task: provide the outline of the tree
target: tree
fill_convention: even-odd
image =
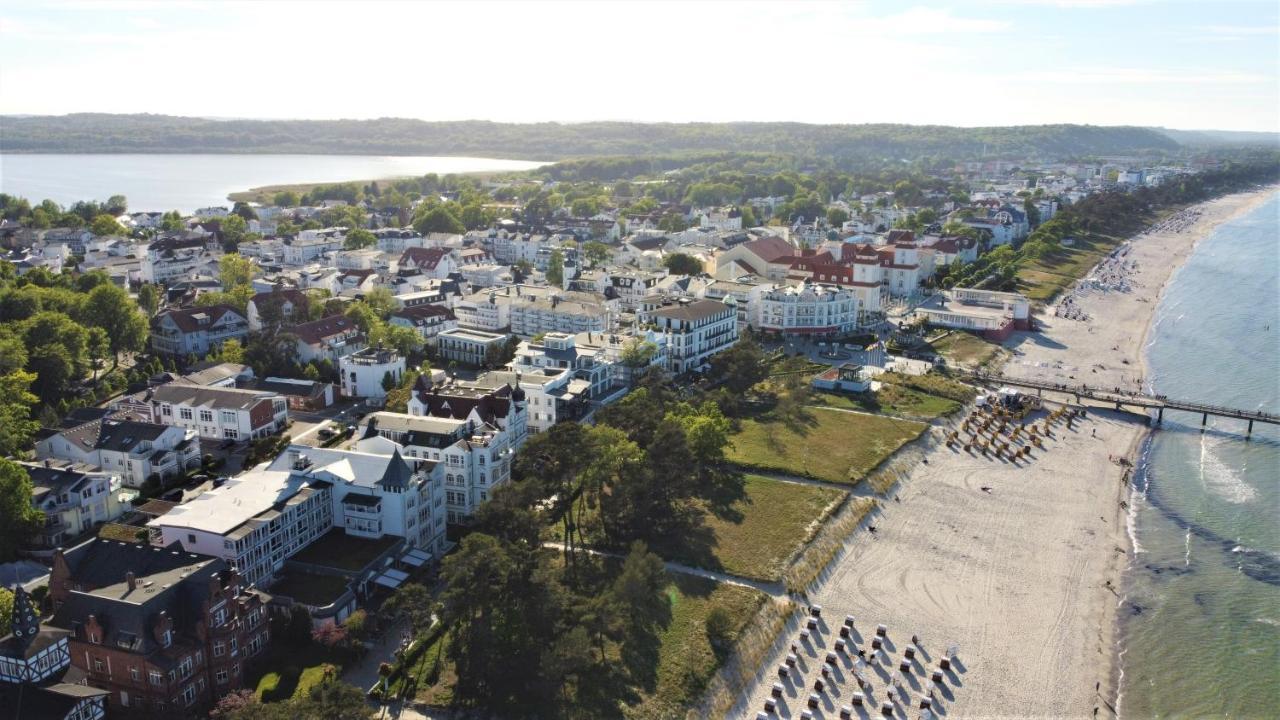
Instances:
[[[12,614],[14,597],[13,592],[0,585],[0,626],[7,629],[12,627]]]
[[[101,214],[93,218],[90,228],[90,232],[97,237],[117,235],[123,235],[126,233],[125,229],[113,216],[106,214]]]
[[[104,212],[113,216],[119,216],[125,214],[128,208],[127,198],[123,195],[117,194],[109,197],[103,207]]]
[[[225,341],[218,348],[216,354],[210,356],[209,360],[214,361],[227,363],[244,364],[246,354],[244,346],[238,339],[233,338]]]
[[[41,424],[31,418],[31,409],[40,399],[28,390],[36,379],[36,374],[18,369],[0,377],[0,456],[17,456],[27,453],[33,437]]]
[[[87,354],[92,366],[93,379],[96,383],[98,370],[100,365],[110,353],[110,338],[102,327],[90,327],[88,333]]]
[[[717,656],[723,658],[732,646],[734,638],[734,619],[723,606],[714,606],[705,619],[705,630],[708,640]]]
[[[18,548],[30,540],[44,522],[44,514],[32,504],[33,485],[24,467],[6,458],[0,458],[0,517],[4,518],[4,522],[0,524],[0,562],[7,562],[15,559]]]
[[[655,343],[636,337],[628,341],[623,347],[620,354],[620,361],[624,366],[635,369],[647,367],[659,350]]]
[[[403,375],[400,384],[388,392],[385,398],[384,409],[389,412],[408,413],[408,403],[421,372],[416,369],[407,369]]]
[[[247,222],[251,220],[258,220],[259,217],[255,209],[247,203],[240,201],[236,201],[233,206],[232,213],[240,217]]]
[[[68,392],[71,382],[78,377],[73,358],[66,346],[55,343],[38,346],[30,351],[28,367],[36,376],[33,389],[42,402],[51,405],[60,401]]]
[[[295,207],[299,205],[299,194],[293,191],[282,191],[276,193],[273,197],[272,204],[278,207]]]
[[[177,232],[183,230],[186,226],[183,216],[176,209],[162,214],[160,229],[167,232]]]
[[[120,352],[139,352],[145,345],[149,330],[147,320],[126,292],[113,284],[105,284],[97,286],[88,294],[85,306],[85,322],[91,326],[102,328],[110,339],[110,350],[113,355],[113,368],[118,366]]]
[[[612,254],[612,252],[608,245],[598,241],[589,241],[582,247],[583,256],[593,267],[600,264],[608,261]]]
[[[743,337],[731,348],[712,357],[711,362],[713,376],[724,380],[725,386],[732,392],[739,395],[768,377],[768,365],[763,351],[755,340],[749,337]]]
[[[245,239],[248,232],[248,225],[243,217],[232,214],[219,219],[218,229],[224,249],[234,251],[240,243]]]
[[[453,214],[444,205],[436,205],[425,212],[414,221],[413,226],[416,231],[424,235],[433,232],[460,234],[466,231],[465,226],[458,217]]]
[[[376,236],[371,232],[362,228],[358,228],[348,231],[344,240],[344,249],[353,250],[374,246],[377,242]]]
[[[416,330],[399,325],[387,323],[382,323],[380,332],[375,339],[381,345],[392,348],[405,357],[415,356],[422,350],[424,342],[421,336]]]
[[[839,227],[849,220],[849,213],[838,207],[832,207],[827,209],[826,217],[827,223],[834,227]]]
[[[558,288],[563,287],[564,277],[564,257],[561,249],[555,249],[551,252],[546,273],[546,278],[548,285]]]
[[[158,286],[150,283],[145,283],[139,288],[138,295],[138,304],[145,312],[148,318],[152,317],[158,312],[160,305],[160,292]]]
[[[235,253],[229,253],[222,256],[219,260],[219,279],[224,290],[229,290],[242,285],[250,285],[257,269],[250,259]]]
[[[673,275],[697,275],[703,272],[703,263],[698,258],[682,253],[672,253],[667,255],[663,259],[663,264]]]

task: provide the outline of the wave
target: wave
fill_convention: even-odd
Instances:
[[[1224,500],[1234,504],[1244,504],[1257,499],[1257,491],[1226,463],[1215,450],[1224,440],[1214,439],[1206,434],[1201,436],[1199,467],[1200,479],[1205,488]]]

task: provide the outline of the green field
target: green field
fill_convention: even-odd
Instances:
[[[971,365],[980,365],[991,359],[999,351],[1000,346],[972,333],[961,331],[951,331],[940,338],[929,343],[934,352],[944,357],[952,364]]]
[[[874,413],[879,412],[915,419],[930,419],[953,412],[959,408],[959,403],[950,399],[921,392],[901,386],[885,384],[878,391],[856,394],[840,394],[821,392],[814,392],[811,404],[829,408],[837,408]]]
[[[673,574],[668,591],[672,613],[671,622],[660,635],[655,685],[651,691],[641,691],[641,700],[622,709],[625,717],[640,720],[684,717],[689,706],[697,701],[706,685],[721,664],[707,637],[705,621],[712,608],[719,606],[726,609],[737,625],[734,632],[740,632],[767,598],[757,591],[739,586],[716,583],[702,578]]]
[[[1076,237],[1076,243],[1073,247],[1065,248],[1037,260],[1027,260],[1020,266],[1017,277],[1018,290],[1034,301],[1048,301],[1082,277],[1096,264],[1122,242],[1123,238],[1098,235]]]
[[[656,542],[651,549],[666,559],[741,576],[770,581],[779,580],[789,559],[813,537],[826,510],[845,493],[835,489],[783,482],[753,475],[746,475],[744,497],[735,501],[723,512],[712,512],[705,502],[699,502],[704,521],[695,538],[671,537],[668,542]]]
[[[926,426],[922,423],[888,417],[856,414],[830,409],[815,408],[806,411],[802,417],[784,422],[767,414],[740,420],[730,439],[733,446],[727,453],[729,460],[747,469],[764,470],[839,483],[855,484],[901,446],[919,436]]]

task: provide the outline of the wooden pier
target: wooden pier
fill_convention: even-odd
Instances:
[[[1201,415],[1201,427],[1206,426],[1209,415],[1247,421],[1247,436],[1251,435],[1255,422],[1280,426],[1280,415],[1258,411],[1253,411],[1137,393],[1126,392],[1118,388],[1110,389],[1081,384],[1075,385],[1014,378],[992,373],[975,372],[966,374],[968,379],[981,384],[997,386],[1008,386],[1035,390],[1041,397],[1045,391],[1071,395],[1079,402],[1084,399],[1111,404],[1118,410],[1141,408],[1146,411],[1156,410],[1155,424],[1161,424],[1165,410],[1175,410]]]

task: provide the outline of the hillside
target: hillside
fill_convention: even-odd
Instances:
[[[1145,128],[1060,125],[971,128],[878,124],[856,125],[814,125],[799,123],[639,123],[619,122],[511,124],[482,121],[430,122],[402,119],[314,121],[310,120],[218,120],[158,115],[77,114],[62,116],[0,116],[0,149],[8,153],[96,152],[115,153],[293,153],[482,156],[550,160],[575,157],[709,151],[754,151],[829,158],[837,163],[899,161],[930,157],[955,159],[1009,156],[1047,159],[1179,150],[1179,143],[1164,133]]]

